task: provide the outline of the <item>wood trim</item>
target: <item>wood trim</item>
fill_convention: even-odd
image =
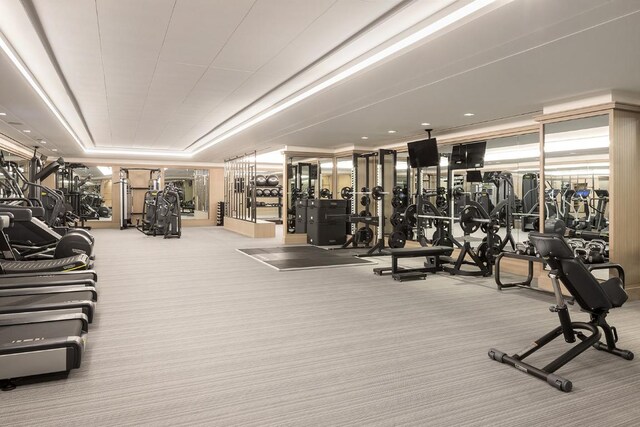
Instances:
[[[640,193],[637,188],[637,184],[640,180],[640,119],[640,113],[623,110],[614,110],[610,116],[610,134],[611,142],[609,150],[610,162],[610,178],[609,182],[610,202],[609,208],[610,226],[610,258],[612,262],[620,263],[625,268],[626,282],[632,284],[640,283],[640,223],[637,217],[637,213],[640,209]]]
[[[253,238],[271,238],[275,237],[275,223],[266,221],[258,220],[255,222],[247,221],[225,216],[224,221],[224,227],[225,229],[239,234]]]
[[[577,119],[596,116],[599,115],[608,114],[617,104],[613,102],[602,104],[576,109],[558,112],[534,117],[534,120],[544,124]]]
[[[446,145],[451,144],[463,143],[491,139],[523,135],[538,132],[540,127],[536,124],[533,125],[523,126],[515,128],[479,133],[461,137],[449,138],[443,137],[438,139],[438,144]]]

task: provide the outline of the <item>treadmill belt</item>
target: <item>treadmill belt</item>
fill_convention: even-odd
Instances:
[[[238,251],[279,271],[284,271],[336,267],[353,266],[371,264],[376,264],[372,261],[367,259],[338,255],[336,251],[330,251],[313,246],[288,246],[286,247],[243,249],[238,249]]]

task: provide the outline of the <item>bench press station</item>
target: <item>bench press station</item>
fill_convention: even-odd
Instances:
[[[382,276],[386,274],[390,274],[394,280],[400,281],[416,279],[425,279],[428,273],[435,273],[439,271],[443,271],[441,256],[450,256],[454,248],[446,246],[433,246],[431,247],[405,248],[389,248],[385,251],[391,255],[392,267],[373,268],[374,274]],[[428,260],[424,263],[424,267],[414,268],[403,268],[398,266],[398,259],[403,258],[416,258],[425,256]]]

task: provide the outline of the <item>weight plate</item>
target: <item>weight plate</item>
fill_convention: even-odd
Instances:
[[[464,207],[461,213],[460,218],[460,225],[464,233],[468,235],[475,233],[479,229],[480,225],[476,220],[481,218],[480,214],[477,209],[477,208],[471,205],[469,205]]]
[[[340,194],[341,194],[342,199],[343,199],[347,200],[352,198],[353,196],[353,191],[351,187],[343,187]]]
[[[382,199],[384,195],[384,188],[381,186],[375,186],[372,190],[372,195],[373,199],[377,201]]]
[[[405,246],[406,242],[406,235],[403,233],[399,231],[393,231],[388,238],[388,246],[391,248],[402,248]]]
[[[366,207],[370,205],[371,201],[369,195],[362,195],[360,199],[360,203],[361,205]]]
[[[370,211],[366,210],[361,210],[359,214],[360,217],[372,217],[372,215]]]
[[[417,223],[417,206],[414,204],[410,205],[409,205],[405,211],[405,221],[412,227],[414,227]]]
[[[404,218],[402,214],[399,212],[395,212],[391,215],[390,219],[390,223],[394,228],[400,225],[404,222]]]
[[[403,203],[400,197],[396,196],[394,196],[391,201],[391,206],[394,208],[398,208],[402,207]]]

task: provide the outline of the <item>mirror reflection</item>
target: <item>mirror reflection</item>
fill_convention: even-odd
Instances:
[[[57,189],[63,193],[67,205],[67,209],[83,221],[111,221],[113,216],[112,207],[112,168],[108,166],[90,166],[80,163],[67,163],[57,173]]]
[[[164,173],[164,185],[172,183],[178,191],[180,198],[181,218],[184,220],[206,220],[209,216],[209,174],[207,169],[191,169],[165,168]]]

